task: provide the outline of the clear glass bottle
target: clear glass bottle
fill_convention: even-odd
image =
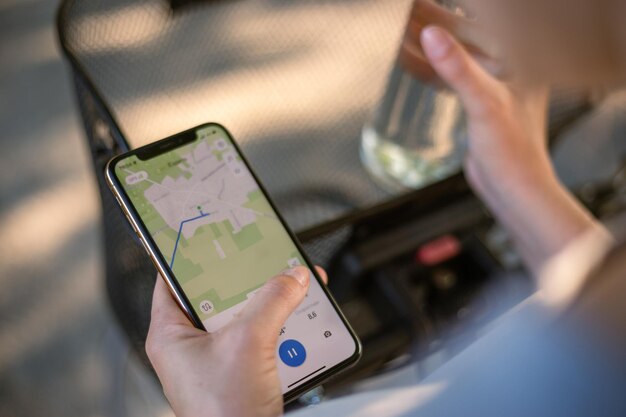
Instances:
[[[451,1],[415,0],[403,42],[384,94],[373,116],[364,127],[362,132],[361,153],[362,163],[378,182],[391,191],[396,191],[408,188],[419,188],[457,173],[461,168],[465,150],[466,124],[464,112],[456,95],[442,87],[442,83],[424,59],[416,66],[409,63],[406,55],[419,56],[421,52],[419,45],[419,33],[425,24],[436,23],[441,19],[459,18],[464,20],[464,12]]]

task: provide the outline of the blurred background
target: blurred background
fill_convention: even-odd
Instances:
[[[0,1],[0,124],[3,128],[0,137],[0,237],[0,277],[3,288],[0,293],[0,416],[49,415],[98,415],[95,406],[101,398],[107,365],[103,358],[103,340],[112,323],[104,300],[98,196],[68,73],[60,55],[54,22],[58,2],[47,0]]]
[[[418,364],[405,381],[419,380],[473,341],[490,322],[532,292],[530,282],[506,236],[473,195],[458,172],[418,190],[385,186],[361,164],[361,134],[379,101],[392,86],[394,62],[412,1],[345,0],[339,1],[230,1],[88,0],[63,2],[60,25],[65,54],[61,50],[55,18],[60,2],[49,0],[2,0],[0,4],[0,276],[0,416],[118,416],[171,415],[142,352],[154,271],[102,182],[102,166],[112,155],[211,120],[225,124],[233,133],[312,259],[330,270],[332,290],[364,343],[366,353],[359,366],[300,404],[364,388],[388,386],[389,376],[407,364]],[[597,216],[607,217],[624,210],[626,95],[619,91],[565,92],[553,98],[551,133],[553,153],[561,178]],[[451,244],[457,249],[434,261],[425,261],[422,254]]]

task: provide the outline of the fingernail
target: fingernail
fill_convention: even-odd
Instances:
[[[453,45],[449,34],[441,28],[436,26],[429,26],[422,31],[421,40],[422,38],[422,46],[430,58],[435,59],[439,59],[445,56]]]
[[[309,279],[309,273],[307,269],[303,267],[297,267],[293,268],[289,268],[281,272],[281,275],[286,275],[291,277],[297,280],[300,285],[304,287],[306,286]]]

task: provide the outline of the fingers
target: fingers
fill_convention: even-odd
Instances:
[[[157,274],[153,296],[151,315],[151,326],[156,324],[160,325],[165,324],[180,324],[193,326],[177,304],[172,295],[163,278]],[[316,265],[316,270],[325,285],[328,283],[328,277],[326,271],[322,268]]]
[[[422,31],[421,40],[424,51],[430,63],[438,74],[459,96],[467,112],[476,114],[484,113],[492,108],[494,103],[503,92],[503,87],[487,72],[478,64],[459,42],[454,39],[448,32],[438,26],[429,26]]]
[[[278,337],[278,332],[289,316],[303,300],[307,292],[310,281],[310,272],[307,267],[299,266],[285,271],[267,282],[257,293],[244,309],[238,319],[239,323],[245,323],[251,330],[258,329],[271,338],[267,340],[274,340],[273,336]]]
[[[328,276],[326,272],[322,267],[318,266],[315,267],[315,268],[320,278],[322,279],[323,283],[327,285],[328,283]]]
[[[177,304],[172,295],[163,278],[159,275],[157,275],[153,296],[151,315],[151,327],[159,327],[165,324],[181,324],[193,327],[192,324]]]
[[[399,52],[399,61],[403,68],[409,72],[416,78],[423,82],[432,84],[438,87],[443,87],[444,85],[436,72],[428,61],[422,49],[420,36],[426,24],[436,25],[456,33],[456,29],[465,21],[434,2],[426,1],[415,1],[412,8],[409,20]]]
[[[153,295],[151,315],[151,319],[145,346],[146,352],[151,362],[157,370],[164,357],[162,353],[182,335],[194,334],[201,331],[195,328],[179,307],[173,298],[167,285],[161,276],[157,274]]]

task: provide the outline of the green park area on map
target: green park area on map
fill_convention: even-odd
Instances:
[[[184,177],[188,179],[191,175],[183,169],[186,162],[180,162],[184,149],[177,153],[173,152],[148,161],[129,158],[122,162],[131,164],[131,172],[146,171],[150,180],[140,182],[126,189],[143,222],[169,264],[175,251],[173,271],[193,307],[203,319],[232,307],[245,300],[248,294],[256,289],[287,266],[287,260],[297,258],[301,264],[302,259],[288,234],[284,229],[267,200],[259,190],[248,193],[246,203],[240,207],[265,215],[257,214],[254,221],[242,227],[236,234],[230,220],[211,222],[211,214],[203,213],[202,207],[198,206],[198,219],[186,219],[182,227],[189,227],[193,221],[198,223],[192,237],[186,238],[184,234],[169,226],[161,215],[145,196],[145,191],[155,183],[159,184],[167,176],[174,178]],[[203,313],[198,307],[203,300],[209,300],[215,308],[209,315]],[[118,170],[121,182],[127,173]]]
[[[273,218],[258,216],[256,222],[244,227],[237,234],[233,233],[233,226],[227,221],[200,226],[189,240],[181,237],[177,251],[173,270],[194,308],[203,300],[209,300],[214,304],[215,312],[223,311],[245,300],[248,294],[260,286],[287,266],[287,259],[299,256],[294,245],[278,221]],[[165,253],[172,253],[177,233],[170,229],[171,233],[160,234],[155,240]],[[244,206],[263,212],[271,212],[271,208],[260,192]],[[218,241],[226,255],[224,259],[220,258],[213,242]]]

